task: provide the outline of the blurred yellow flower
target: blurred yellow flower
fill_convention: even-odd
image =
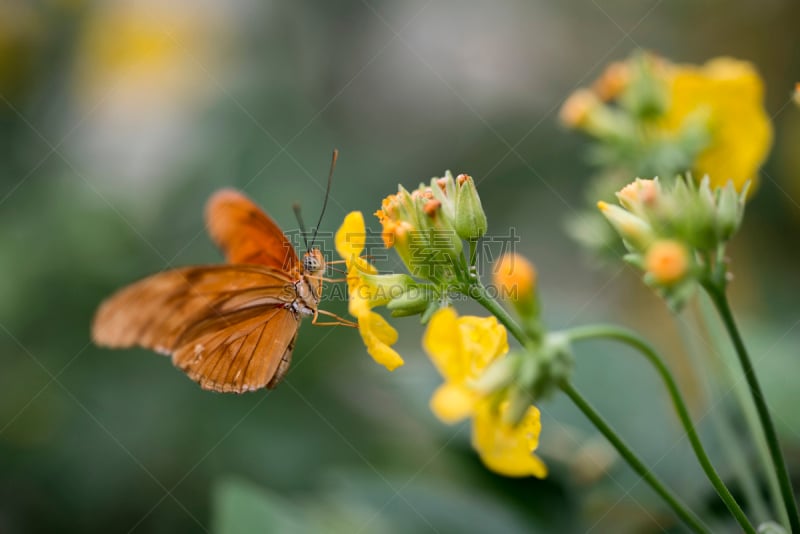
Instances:
[[[471,382],[477,379],[492,362],[507,353],[509,349],[506,330],[493,316],[484,318],[472,316],[458,317],[454,309],[447,307],[439,310],[433,315],[423,338],[423,347],[446,382],[436,390],[431,400],[431,409],[438,418],[447,423],[454,423],[471,415],[482,396],[470,387]]]
[[[370,355],[378,363],[384,366],[391,371],[404,364],[402,357],[391,347],[398,339],[397,331],[379,314],[371,310],[373,307],[387,303],[376,295],[376,288],[365,275],[377,275],[375,267],[359,256],[365,247],[366,231],[362,212],[355,211],[348,214],[335,235],[335,247],[339,255],[344,259],[347,266],[348,304],[349,313],[357,318],[359,331]]]
[[[541,427],[539,410],[534,406],[529,407],[519,424],[514,426],[503,421],[503,412],[508,408],[508,403],[503,403],[498,409],[489,402],[483,401],[478,405],[473,422],[472,442],[485,466],[498,474],[510,477],[522,477],[533,476],[543,479],[547,474],[547,469],[543,461],[533,454],[538,446]]]
[[[114,98],[124,98],[132,105],[141,107],[166,103],[183,104],[199,95],[204,94],[208,73],[216,71],[217,63],[215,49],[221,44],[220,17],[210,9],[188,4],[124,0],[120,2],[104,4],[91,11],[78,41],[77,56],[77,93],[87,106],[93,106],[113,88]]]
[[[711,60],[701,67],[690,65],[675,65],[666,70],[669,89],[669,103],[663,118],[663,125],[668,131],[677,132],[689,121],[699,117],[708,121],[711,138],[709,145],[699,154],[692,169],[698,179],[708,174],[712,186],[723,186],[731,179],[739,192],[747,181],[752,180],[755,184],[758,169],[766,158],[771,147],[773,134],[771,123],[764,107],[764,91],[763,82],[753,65],[748,62],[723,57]]]

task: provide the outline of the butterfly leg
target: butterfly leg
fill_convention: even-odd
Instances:
[[[332,313],[325,310],[316,309],[312,322],[315,326],[332,326],[336,325],[352,327],[358,327],[357,323],[348,320],[340,317],[337,315]],[[332,317],[337,321],[317,322],[320,314]]]

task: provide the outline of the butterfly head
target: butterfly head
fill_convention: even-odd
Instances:
[[[323,275],[326,268],[326,262],[320,250],[315,247],[304,254],[302,261],[303,267],[305,273],[314,276],[319,276]]]

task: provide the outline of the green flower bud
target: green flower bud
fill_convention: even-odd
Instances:
[[[520,355],[516,353],[512,353],[506,357],[496,360],[487,367],[485,371],[475,380],[469,384],[472,389],[483,395],[489,395],[500,391],[512,384],[515,380],[520,362]]]
[[[376,306],[385,305],[395,299],[400,297],[419,285],[407,274],[375,274],[363,272],[359,272],[358,276],[362,281],[357,290],[364,293],[358,296],[364,298],[372,302]]]
[[[529,392],[519,387],[512,387],[508,394],[508,408],[502,413],[502,418],[504,422],[512,426],[518,425],[522,420],[534,400]]]
[[[455,230],[462,239],[473,240],[482,237],[487,232],[487,219],[481,204],[480,198],[473,180],[471,176],[465,174],[461,174],[456,178],[457,188],[455,204]]]
[[[745,186],[741,194],[738,193],[732,181],[728,181],[725,187],[719,190],[719,198],[717,204],[716,226],[718,235],[721,241],[726,242],[733,236],[740,226],[743,217],[746,194],[749,187],[749,181]]]
[[[435,177],[431,179],[430,189],[435,198],[441,202],[442,209],[448,220],[453,221],[455,217],[456,209],[455,201],[457,194],[456,182],[452,175],[451,171],[447,170],[444,177],[439,178]]]
[[[654,241],[656,237],[650,224],[643,219],[633,214],[618,206],[611,205],[605,202],[600,201],[597,205],[601,212],[617,231],[629,247],[636,251],[643,252]]]
[[[415,285],[410,287],[398,296],[392,299],[386,306],[390,311],[392,316],[399,317],[421,314],[426,311],[432,299],[435,299],[435,294],[424,285]]]
[[[624,90],[620,99],[622,106],[633,114],[645,120],[657,118],[664,113],[668,105],[668,98],[667,89],[663,81],[657,74],[658,67],[654,58],[645,54],[640,54],[632,60],[631,76],[628,84]]]

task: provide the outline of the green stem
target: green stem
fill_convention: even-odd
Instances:
[[[740,334],[728,302],[723,283],[715,284],[707,281],[704,286],[716,308],[729,334],[737,354],[760,419],[768,446],[773,466],[778,478],[785,506],[788,512],[791,531],[796,534],[800,532],[800,517],[794,495],[785,461],[780,446],[777,433],[750,358]]]
[[[500,321],[513,336],[525,347],[528,343],[528,337],[523,329],[499,303],[487,292],[485,287],[479,282],[475,282],[464,289],[464,291],[467,295],[475,300],[485,308]]]
[[[652,347],[634,333],[611,325],[599,325],[575,328],[566,333],[572,341],[602,338],[611,339],[625,343],[638,350],[651,362],[658,372],[666,386],[675,408],[701,466],[720,497],[745,532],[755,534],[756,531],[712,465],[700,441],[682,396],[671,373],[660,357]]]
[[[770,503],[773,509],[772,517],[778,519],[779,523],[785,526],[790,524],[788,513],[784,505],[779,481],[772,464],[770,452],[756,408],[746,384],[733,376],[736,358],[727,347],[722,347],[720,343],[726,335],[720,329],[719,324],[713,320],[715,310],[709,298],[702,296],[697,301],[699,308],[699,314],[696,320],[708,334],[708,338],[711,343],[715,353],[719,355],[719,362],[717,376],[721,376],[725,386],[733,390],[735,398],[738,403],[746,425],[752,435],[762,473],[766,477]]]
[[[762,495],[758,482],[758,471],[754,470],[743,449],[745,444],[737,437],[726,410],[719,416],[710,418],[713,429],[718,439],[723,456],[732,469],[734,477],[739,481],[745,501],[748,505],[757,524],[764,523],[773,517]],[[695,323],[702,327],[704,322],[698,317],[688,321],[676,313],[674,316],[686,349],[692,374],[702,382],[703,400],[708,405],[719,389],[718,381],[728,378],[727,370],[713,354],[708,354],[699,347],[695,337],[701,335],[692,331],[689,325]],[[696,312],[693,306],[692,311]]]
[[[695,533],[709,533],[709,530],[696,515],[683,504],[646,466],[627,445],[622,439],[605,421],[585,398],[579,394],[570,383],[564,382],[560,386],[565,393],[608,440],[613,445],[620,455],[650,486]],[[507,329],[524,347],[529,341],[523,329],[499,303],[489,295],[484,286],[477,281],[461,289],[468,295],[474,299],[499,320]]]
[[[623,458],[652,488],[694,532],[703,533],[709,533],[710,531],[695,514],[688,509],[643,463],[586,399],[568,382],[561,383],[561,389],[574,403],[594,425],[609,441]]]

